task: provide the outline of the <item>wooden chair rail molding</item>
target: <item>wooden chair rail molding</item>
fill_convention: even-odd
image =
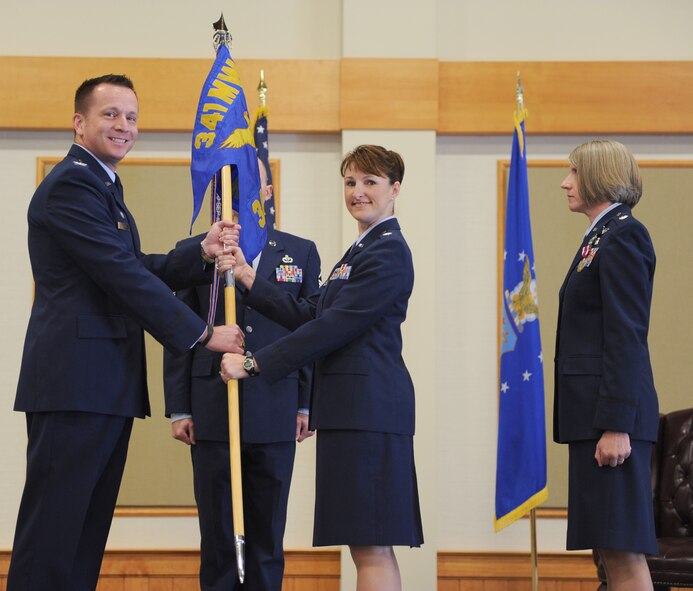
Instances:
[[[256,88],[260,68],[264,68],[269,89],[270,123],[272,132],[338,133],[345,129],[430,129],[442,134],[509,134],[514,106],[516,71],[521,71],[533,134],[693,134],[693,61],[629,62],[446,62],[429,59],[346,58],[341,60],[238,60],[238,66],[251,112],[257,104]],[[5,82],[0,88],[0,129],[35,130],[69,130],[73,91],[83,79],[110,71],[128,73],[135,82],[141,105],[140,128],[145,131],[190,132],[201,87],[213,61],[207,59],[30,57],[0,56],[0,76]]]

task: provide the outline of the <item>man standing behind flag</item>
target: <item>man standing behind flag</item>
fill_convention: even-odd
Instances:
[[[500,390],[495,512],[495,530],[499,531],[545,501],[548,495],[546,484],[546,452],[543,365],[538,316],[538,304],[529,211],[529,198],[524,128],[525,111],[522,102],[522,91],[518,81],[518,110],[516,114],[507,198],[503,283],[501,303]]]
[[[27,471],[7,583],[7,591],[91,591],[95,589],[124,467],[133,418],[149,415],[143,328],[170,350],[181,353],[197,343],[215,351],[241,351],[242,332],[236,327],[210,327],[172,294],[170,290],[211,281],[210,262],[223,249],[218,237],[226,224],[216,223],[206,236],[193,237],[166,255],[143,255],[135,223],[123,200],[122,186],[115,170],[137,140],[138,103],[132,82],[125,76],[111,74],[84,81],[76,91],[73,121],[75,144],[37,189],[28,208],[29,250],[36,292],[25,342],[14,410],[26,412],[28,436]]]
[[[227,387],[219,375],[221,356],[198,346],[180,356],[164,352],[164,384],[166,400],[166,414],[171,416],[173,437],[191,446],[195,497],[198,509],[201,537],[200,590],[205,591],[281,591],[284,568],[283,539],[296,444],[314,433],[307,429],[311,390],[311,370],[304,368],[272,384],[261,377],[240,383],[242,475],[246,545],[246,578],[241,588],[236,570],[230,480],[229,436]],[[318,290],[320,260],[314,242],[270,229],[267,244],[254,262],[254,268],[282,291],[297,297],[307,297]],[[238,321],[245,329],[247,350],[255,351],[274,342],[290,332],[244,304],[239,295],[237,299]],[[178,297],[204,318],[208,317],[210,305],[215,306],[208,285],[176,292]],[[263,195],[271,194],[262,162],[258,161]],[[224,297],[216,299],[216,318],[223,321]]]

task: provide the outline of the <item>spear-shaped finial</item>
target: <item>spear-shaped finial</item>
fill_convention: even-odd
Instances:
[[[259,99],[259,107],[266,107],[266,100],[268,88],[265,82],[264,74],[264,70],[261,68],[260,75],[260,80],[257,88]]]
[[[522,83],[519,70],[517,72],[516,95],[517,111],[518,115],[524,112],[524,96]]]
[[[215,52],[217,51],[222,44],[227,46],[229,49],[232,41],[232,37],[226,26],[222,12],[219,20],[213,23],[214,35],[213,40]]]

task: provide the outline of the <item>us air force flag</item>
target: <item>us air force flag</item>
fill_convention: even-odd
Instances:
[[[238,72],[226,46],[222,44],[218,50],[216,59],[202,89],[198,106],[193,133],[191,170],[193,191],[193,223],[199,213],[207,187],[214,176],[224,165],[232,165],[233,209],[237,211],[242,228],[240,245],[247,259],[252,261],[262,249],[266,239],[266,224],[263,205],[260,194],[260,180],[252,129],[245,99]]]
[[[507,197],[503,285],[501,308],[499,415],[495,510],[495,530],[498,531],[524,515],[547,499],[546,454],[543,365],[538,316],[538,304],[529,211],[529,201],[524,130],[524,110],[516,116]]]

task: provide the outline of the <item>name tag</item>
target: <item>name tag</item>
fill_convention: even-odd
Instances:
[[[120,230],[130,231],[130,227],[128,223],[120,221],[117,222],[117,228]]]
[[[275,273],[277,282],[298,283],[302,283],[302,269],[295,265],[280,265],[276,268]]]
[[[330,277],[330,281],[339,279],[346,280],[348,279],[352,268],[352,266],[346,264],[342,264],[341,266],[335,269]]]

